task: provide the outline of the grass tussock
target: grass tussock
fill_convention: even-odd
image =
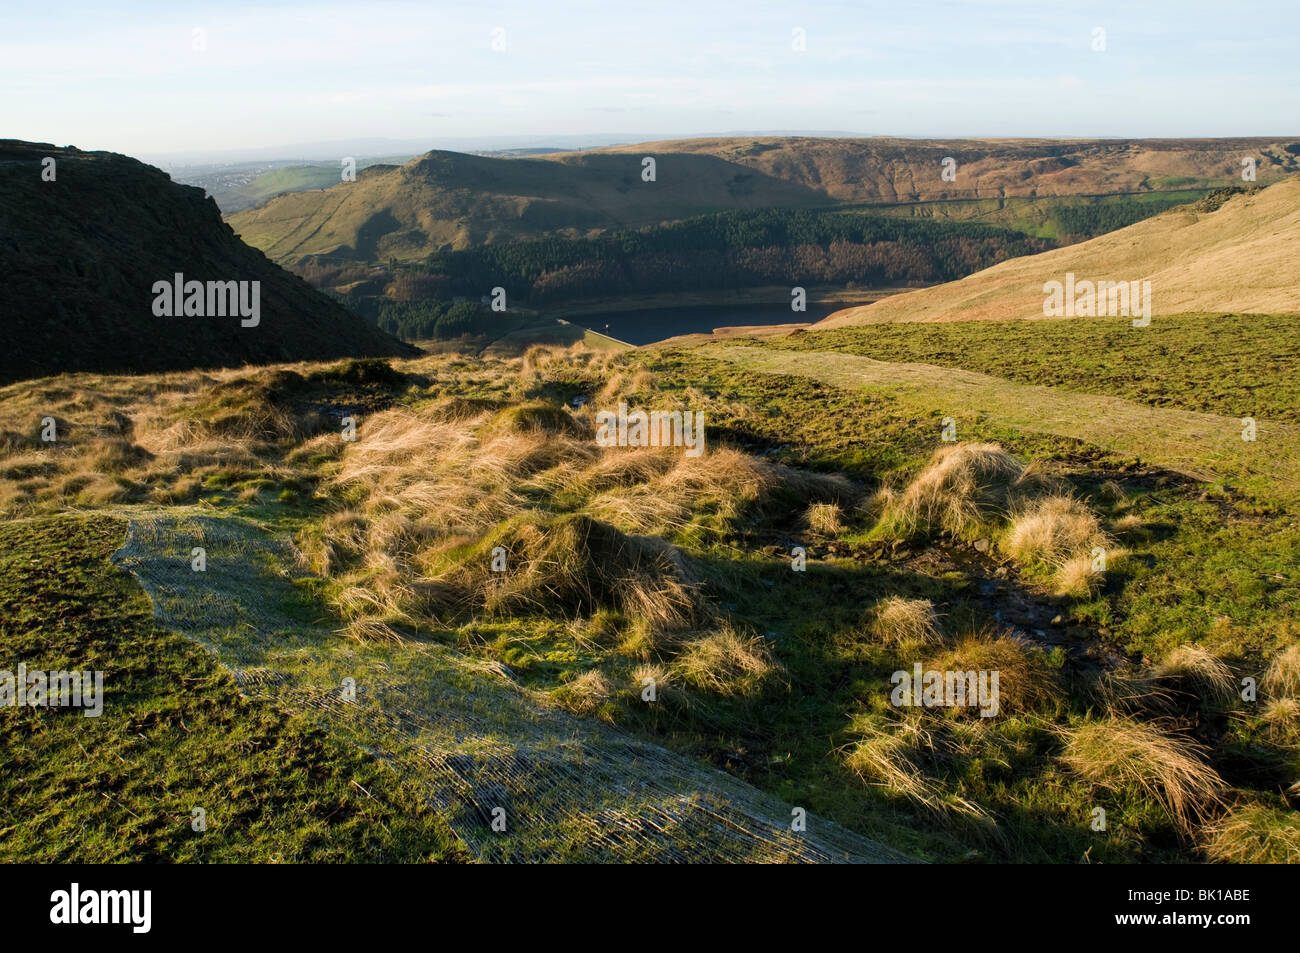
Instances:
[[[1052,494],[1023,501],[1016,507],[1006,532],[1000,540],[1000,547],[1023,564],[1042,564],[1050,569],[1055,590],[1062,595],[1086,596],[1097,589],[1101,574],[1095,566],[1097,551],[1105,554],[1112,544],[1097,518],[1082,501],[1066,495]]]
[[[816,535],[834,537],[841,533],[845,528],[843,511],[839,504],[822,502],[810,505],[805,512],[804,519],[810,531]]]
[[[676,708],[690,708],[690,698],[680,687],[674,673],[663,664],[651,662],[639,664],[633,671],[627,694],[632,699],[638,703],[653,704],[663,704]]]
[[[491,614],[506,615],[522,612],[589,614],[606,607],[645,620],[658,631],[685,628],[702,617],[694,582],[676,549],[659,539],[629,536],[586,515],[572,514],[545,521],[523,520],[490,537],[445,578],[458,584],[472,602]],[[491,551],[504,549],[505,571],[492,570]]]
[[[725,623],[716,630],[698,638],[686,641],[673,663],[673,669],[685,683],[703,691],[726,696],[751,695],[775,673],[777,669],[766,641],[757,636],[747,636]]]
[[[937,815],[975,820],[986,820],[989,814],[983,807],[967,798],[948,790],[936,772],[940,762],[952,754],[942,729],[914,717],[884,724],[873,718],[858,718],[850,729],[858,736],[845,753],[845,765],[860,778]]]
[[[1230,668],[1220,659],[1209,651],[1187,643],[1177,648],[1155,667],[1153,675],[1158,679],[1173,683],[1189,693],[1208,703],[1222,705],[1231,703],[1237,696],[1237,682]]]
[[[869,628],[872,634],[883,643],[894,646],[912,645],[921,647],[932,648],[943,645],[946,639],[938,614],[932,602],[927,599],[908,599],[897,596],[888,596],[875,606]]]
[[[1300,699],[1300,645],[1291,645],[1279,651],[1271,660],[1265,672],[1262,682],[1262,687],[1267,694],[1274,697],[1286,697]]]
[[[558,704],[573,713],[588,716],[600,714],[616,695],[616,688],[607,675],[599,669],[591,669],[562,685],[552,693],[551,698]]]
[[[952,647],[929,658],[923,665],[925,671],[998,673],[998,713],[1017,714],[1048,710],[1062,699],[1063,693],[1057,675],[1049,665],[1045,654],[1041,649],[1007,633],[989,629],[975,632],[958,639]],[[976,709],[964,709],[975,714]]]
[[[1063,761],[1083,779],[1101,788],[1117,790],[1127,787],[1142,790],[1161,803],[1178,830],[1186,835],[1221,806],[1225,784],[1218,774],[1204,759],[1205,749],[1199,744],[1162,733],[1153,726],[1128,718],[1111,718],[1088,722],[1062,730],[1065,744]]]
[[[846,765],[865,781],[882,786],[890,792],[905,797],[926,808],[937,809],[941,802],[941,789],[926,775],[922,761],[922,752],[933,747],[931,736],[916,721],[904,721],[895,725],[879,725],[872,722],[862,722],[854,727],[861,737],[847,750]]]
[[[877,532],[890,537],[911,538],[942,532],[962,539],[979,533],[1006,516],[1016,499],[1037,483],[1037,477],[997,444],[958,444],[945,445],[935,451],[928,463],[903,491],[883,500]]]
[[[1250,864],[1269,863],[1300,864],[1300,820],[1294,811],[1282,811],[1260,805],[1250,805],[1228,813],[1207,827],[1204,833],[1204,849],[1208,858],[1213,862]]]

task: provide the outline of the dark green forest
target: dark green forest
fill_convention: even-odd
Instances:
[[[856,288],[919,286],[958,279],[1009,258],[1041,252],[1057,245],[1015,230],[968,222],[937,221],[822,210],[769,209],[715,213],[641,229],[617,229],[592,238],[497,243],[435,253],[419,264],[390,263],[388,273],[378,276],[366,266],[324,261],[304,262],[298,272],[318,287],[357,286],[341,301],[383,329],[406,340],[445,339],[488,332],[501,319],[479,303],[497,287],[505,288],[508,306],[543,309],[594,297],[783,285],[839,285]],[[1054,213],[1063,234],[1084,238],[1125,226],[1165,209],[1166,202],[1134,202],[1063,206]]]

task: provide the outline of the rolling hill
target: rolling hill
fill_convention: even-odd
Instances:
[[[1258,182],[1270,182],[1291,171],[1300,170],[1300,141],[1285,138],[1108,140],[982,139],[931,140],[892,138],[839,139],[806,137],[760,137],[756,138],[713,138],[645,143],[601,149],[596,153],[652,155],[670,153],[710,155],[825,194],[832,201],[869,204],[966,199],[1139,193],[1186,188],[1211,188],[1239,183],[1242,157],[1255,157]],[[941,178],[941,164],[947,156],[956,160],[954,181]]]
[[[663,155],[657,163],[655,182],[643,181],[640,157],[566,153],[553,158],[497,158],[435,151],[397,168],[374,168],[361,171],[355,181],[319,191],[292,192],[230,217],[231,226],[246,241],[283,263],[293,263],[311,256],[351,260],[420,260],[445,247],[459,249],[485,243],[560,235],[574,239],[612,227],[649,225],[709,211],[827,204],[823,193],[708,155]]]
[[[235,232],[279,262],[292,265],[314,255],[337,260],[420,260],[441,249],[557,236],[575,239],[617,226],[644,226],[717,210],[1044,198],[1070,196],[1149,194],[1221,187],[1239,180],[1241,158],[1256,156],[1259,182],[1270,182],[1300,167],[1300,142],[1284,139],[1087,141],[846,139],[775,137],[706,139],[654,142],[531,158],[503,158],[434,151],[399,168],[371,168],[353,182],[279,196],[229,217]],[[643,157],[656,158],[656,181],[641,181]],[[957,160],[955,181],[940,177],[945,156]]]
[[[412,349],[361,320],[236,238],[201,189],[174,184],[164,172],[122,155],[0,139],[0,256],[7,270],[0,291],[0,382],[77,370],[137,372],[357,356],[388,356],[412,353]],[[189,282],[247,282],[248,304],[252,304],[252,282],[258,282],[258,313],[255,326],[239,315],[214,317],[171,317],[155,315],[155,282],[172,282],[178,272]],[[41,178],[46,156],[55,160],[53,182]]]
[[[1078,280],[1150,281],[1152,314],[1203,312],[1276,313],[1300,312],[1300,281],[1297,277],[1297,241],[1300,237],[1300,177],[1292,177],[1264,189],[1225,197],[1226,192],[1076,245],[1006,261],[957,281],[886,298],[875,304],[838,311],[815,326],[819,329],[903,321],[948,321],[1044,317],[1045,283],[1073,273]]]

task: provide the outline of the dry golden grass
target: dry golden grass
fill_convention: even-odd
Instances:
[[[1286,747],[1300,747],[1300,700],[1289,696],[1268,699],[1263,705],[1260,716],[1266,733],[1273,743]]]
[[[842,478],[799,473],[721,446],[696,459],[677,449],[597,448],[589,408],[576,414],[543,401],[480,402],[440,400],[411,409],[384,410],[362,421],[356,442],[346,445],[323,488],[340,509],[299,540],[312,565],[350,585],[394,589],[382,599],[387,612],[438,622],[464,612],[579,614],[610,608],[643,622],[651,634],[643,645],[628,637],[628,653],[648,658],[661,647],[653,633],[682,629],[705,619],[693,579],[677,550],[663,540],[705,513],[718,531],[754,507],[829,504],[854,497],[853,486]],[[551,350],[531,350],[519,364],[531,375],[544,375],[557,355]],[[490,553],[498,547],[506,552],[507,571],[492,571]],[[410,580],[406,586],[390,587],[392,577]]]
[[[1052,568],[1056,590],[1060,594],[1083,596],[1099,586],[1100,574],[1094,568],[1094,552],[1099,549],[1106,553],[1113,543],[1102,529],[1100,522],[1082,501],[1065,495],[1052,494],[1021,502],[1016,508],[1007,531],[1000,541],[1000,547],[1022,563],[1044,563]]]
[[[923,771],[922,753],[933,748],[933,737],[915,720],[906,720],[887,726],[860,720],[853,728],[861,737],[850,747],[846,759],[847,766],[865,780],[882,786],[889,791],[907,798],[924,807],[937,810],[941,803],[941,788]]]
[[[1224,662],[1209,651],[1193,645],[1182,645],[1176,649],[1154,668],[1155,678],[1172,681],[1207,702],[1218,704],[1228,704],[1237,697],[1237,682],[1232,672]]]
[[[12,515],[71,506],[96,506],[121,502],[183,503],[197,498],[206,478],[218,477],[224,486],[238,480],[283,480],[295,475],[312,456],[338,454],[342,448],[336,422],[309,406],[291,404],[290,396],[319,365],[295,364],[264,368],[122,376],[76,374],[0,387],[0,415],[20,423],[21,430],[0,432],[0,508]],[[57,438],[52,444],[41,440],[42,420],[48,416],[57,422]],[[256,497],[256,488],[244,488],[245,500]]]
[[[869,630],[881,641],[889,645],[900,646],[907,644],[928,648],[940,647],[946,638],[933,603],[927,599],[908,599],[897,596],[891,596],[881,600],[874,608]]]
[[[1250,805],[1230,812],[1208,826],[1204,833],[1204,850],[1209,859],[1214,862],[1247,864],[1270,863],[1300,864],[1300,820],[1295,812],[1277,810],[1258,805]]]
[[[662,454],[645,458],[645,471],[654,474],[648,481],[616,487],[598,493],[589,503],[589,512],[627,531],[669,533],[683,527],[694,515],[707,514],[724,527],[743,514],[772,505],[779,489],[807,502],[851,499],[856,491],[843,477],[805,473],[763,461],[723,446],[694,459],[678,452],[670,468]],[[607,477],[613,464],[603,463],[593,468],[596,474]],[[647,451],[608,451],[612,456],[633,455]],[[607,484],[607,478],[593,487]]]
[[[769,647],[761,637],[743,635],[727,623],[701,637],[685,641],[671,668],[686,683],[701,690],[726,696],[753,694],[776,670]]]
[[[1063,761],[1084,780],[1106,789],[1136,788],[1145,791],[1161,803],[1179,830],[1186,834],[1221,806],[1225,785],[1221,778],[1203,759],[1205,749],[1197,743],[1164,734],[1151,725],[1126,718],[1110,718],[1105,720],[1084,722],[1076,727],[1061,729],[1065,745]]]
[[[427,581],[425,610],[440,618],[451,612],[482,611],[494,616],[533,612],[571,616],[611,608],[645,622],[656,632],[686,628],[705,616],[692,577],[675,549],[659,538],[627,536],[613,527],[578,513],[551,518],[526,514],[494,529],[489,535],[456,553],[447,570]],[[492,569],[492,552],[504,550],[505,572]]]
[[[641,703],[652,704],[666,704],[676,707],[687,707],[691,704],[689,696],[678,688],[675,675],[664,665],[656,663],[645,663],[637,666],[633,671],[631,682],[628,687],[628,694]],[[646,697],[653,688],[653,701]]]
[[[850,729],[860,737],[848,748],[845,764],[863,780],[881,787],[939,815],[980,820],[988,818],[988,813],[979,805],[959,795],[946,792],[940,780],[929,773],[928,766],[941,757],[948,742],[935,734],[935,729],[918,716],[883,725],[871,718],[856,718]]]
[[[577,714],[586,715],[596,714],[613,699],[617,690],[606,674],[599,669],[592,669],[567,682],[551,693],[552,699],[562,707]]]
[[[1265,672],[1261,687],[1269,694],[1278,697],[1282,696],[1300,699],[1300,645],[1291,645],[1281,650],[1274,656]]]
[[[805,512],[804,520],[812,533],[822,536],[833,537],[844,531],[843,511],[838,503],[813,503]]]
[[[1145,541],[1150,538],[1149,530],[1141,517],[1135,514],[1128,514],[1115,521],[1114,526],[1115,532],[1126,538]]]
[[[1057,594],[1083,598],[1096,591],[1101,583],[1101,575],[1094,567],[1093,559],[1089,556],[1082,555],[1070,558],[1057,568],[1053,575],[1054,588]]]
[[[1000,714],[1018,714],[1050,708],[1062,698],[1061,687],[1042,650],[1015,637],[992,629],[971,633],[961,638],[950,648],[926,660],[923,667],[926,671],[985,672],[998,672],[998,706]],[[978,709],[970,708],[963,711],[978,715]]]
[[[1168,715],[1177,707],[1170,685],[1155,677],[1150,669],[1129,664],[1125,664],[1113,670],[1105,671],[1085,686],[1084,693],[1105,715],[1114,718],[1137,716]]]
[[[647,398],[656,392],[656,379],[652,373],[644,369],[618,370],[612,372],[604,384],[593,397],[593,403],[600,409],[616,406],[619,402],[631,402],[640,398]]]
[[[926,465],[900,495],[884,500],[877,532],[904,538],[937,532],[966,537],[1005,517],[1016,499],[1034,484],[1035,478],[1023,465],[998,445],[957,443],[939,447]]]
[[[1044,283],[1072,272],[1081,280],[1151,280],[1153,315],[1202,312],[1283,313],[1300,312],[1300,286],[1295,282],[1297,240],[1300,236],[1300,177],[1291,176],[1254,195],[1238,195],[1214,212],[1198,212],[1184,206],[1076,245],[1006,261],[958,281],[897,295],[864,307],[844,309],[815,325],[814,329],[903,321],[1043,319]]]

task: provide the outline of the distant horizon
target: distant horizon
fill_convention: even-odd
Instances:
[[[444,151],[468,153],[541,149],[580,151],[651,142],[738,138],[894,139],[927,142],[1043,140],[1065,142],[1113,141],[1281,140],[1300,139],[1300,134],[1259,133],[1225,136],[1200,135],[1178,136],[1140,136],[1106,135],[1072,136],[1047,134],[1019,136],[858,133],[846,131],[783,130],[738,130],[688,133],[609,134],[605,136],[580,136],[571,134],[508,136],[463,139],[429,143],[412,140],[374,138],[294,143],[219,151],[201,150],[137,154],[75,142],[48,142],[56,147],[73,147],[86,152],[115,152],[151,164],[163,164],[177,167],[273,162],[327,162],[346,156],[368,159]],[[0,129],[0,139],[45,143],[49,141],[10,134]]]
[[[586,0],[553,0],[528,8],[387,0],[366,4],[241,1],[182,9],[161,0],[140,0],[122,11],[76,1],[53,16],[44,7],[0,11],[0,91],[6,100],[6,136],[142,156],[286,151],[302,144],[373,140],[438,143],[499,138],[521,143],[610,136],[609,127],[671,130],[650,137],[699,138],[720,129],[856,129],[854,137],[941,138],[1177,139],[1254,137],[1281,116],[1300,116],[1300,79],[1292,61],[1300,39],[1300,9],[1246,0],[1226,8],[1207,0],[1038,4],[1028,0],[947,0],[918,7],[870,0],[847,7],[827,0],[799,5],[757,2],[742,11],[682,0],[608,7]]]

